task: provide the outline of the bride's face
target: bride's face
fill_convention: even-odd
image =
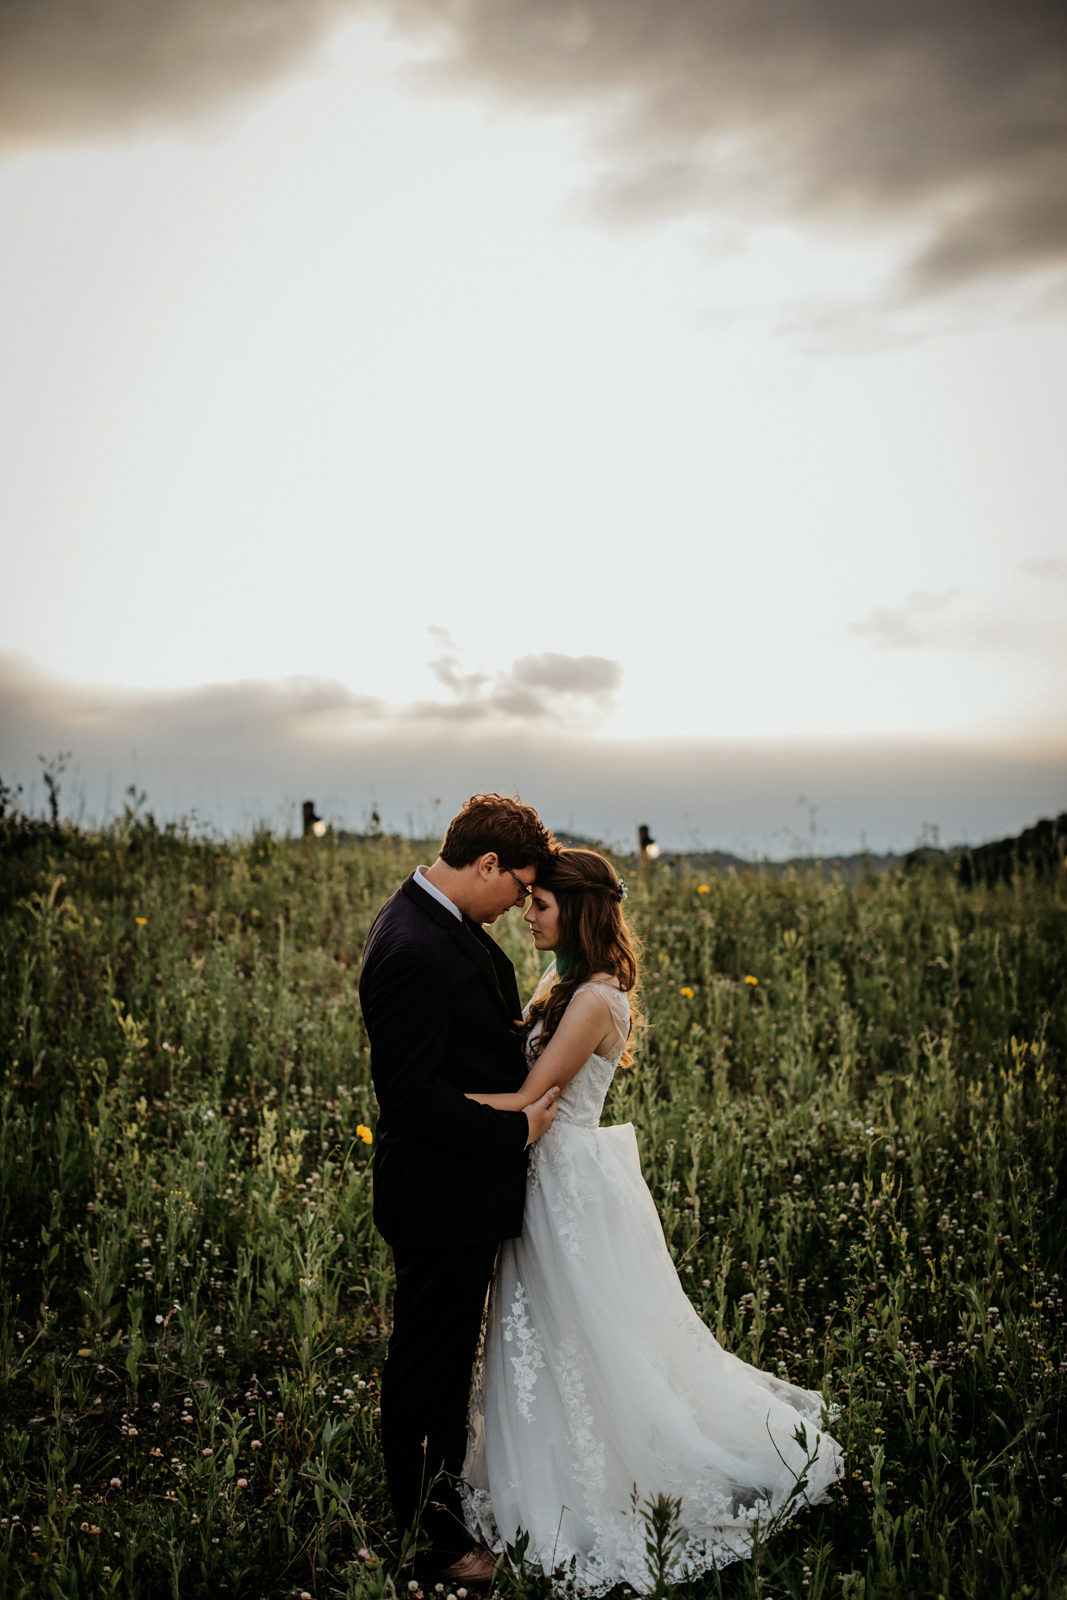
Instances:
[[[540,950],[556,950],[558,939],[559,907],[557,899],[550,890],[535,886],[532,892],[531,905],[524,915],[524,920],[530,927],[535,947]]]

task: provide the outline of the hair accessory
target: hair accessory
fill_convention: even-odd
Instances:
[[[556,974],[560,981],[565,981],[573,975],[574,967],[570,959],[561,951],[557,949],[555,953],[555,962]]]
[[[617,883],[617,897],[620,901],[624,901],[627,897],[628,893],[628,889],[626,883],[620,878]]]

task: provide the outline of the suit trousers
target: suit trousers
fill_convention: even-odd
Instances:
[[[392,1331],[381,1386],[381,1421],[384,1458],[398,1534],[412,1528],[429,1490],[429,1500],[420,1517],[420,1530],[431,1540],[434,1558],[454,1559],[475,1543],[464,1524],[455,1480],[461,1474],[466,1448],[469,1393],[481,1322],[498,1246],[495,1241],[476,1241],[450,1248],[394,1248],[396,1279]]]

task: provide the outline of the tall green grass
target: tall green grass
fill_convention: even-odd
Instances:
[[[17,820],[0,823],[0,1223],[2,1231],[0,1586],[4,1595],[381,1596],[392,1593],[397,1557],[378,1444],[377,1385],[389,1326],[392,1265],[370,1222],[370,1160],[375,1108],[356,985],[362,944],[378,906],[427,849],[403,840],[214,843],[131,815],[95,835]],[[937,866],[847,885],[809,874],[633,878],[628,908],[644,943],[645,1017],[635,1068],[614,1084],[605,1119],[636,1123],[644,1166],[684,1283],[705,1319],[728,1348],[837,1402],[849,1474],[828,1505],[795,1517],[755,1558],[699,1585],[709,1595],[1009,1597],[1067,1594],[1064,1499],[1063,1167],[1067,1049],[1067,884],[1053,879],[964,892]],[[541,968],[514,912],[496,928],[529,994]]]

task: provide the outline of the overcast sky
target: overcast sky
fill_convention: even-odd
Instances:
[[[376,799],[398,826],[479,784],[518,785],[556,821],[622,837],[641,819],[671,840],[781,853],[815,804],[825,849],[910,845],[925,823],[961,839],[1014,829],[1067,802],[1067,26],[1053,6],[770,4],[692,0],[334,3],[162,0],[153,8],[18,0],[0,16],[0,775],[31,785],[37,754],[73,749],[91,816],[136,776],[163,814],[192,805],[229,828],[320,788],[338,816],[357,823]]]

